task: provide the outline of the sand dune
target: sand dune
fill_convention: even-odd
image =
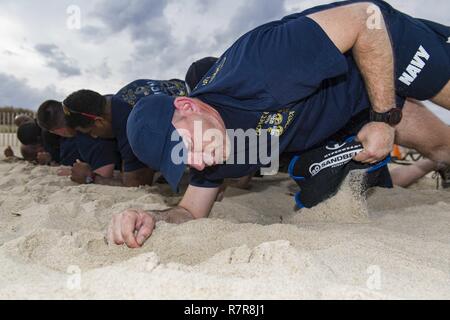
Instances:
[[[179,196],[171,194],[166,186],[139,188],[121,188],[101,186],[79,186],[55,174],[56,168],[32,166],[28,164],[1,162],[0,168],[0,298],[48,298],[79,299],[83,298],[202,299],[402,299],[450,298],[450,192],[434,190],[434,181],[427,179],[410,189],[372,190],[367,200],[353,196],[349,188],[343,187],[339,195],[311,210],[294,211],[291,193],[296,187],[286,176],[266,177],[255,181],[251,192],[229,188],[223,202],[217,204],[210,218],[179,225],[159,224],[150,240],[139,250],[107,245],[104,239],[104,231],[112,214],[130,207],[149,209],[163,209],[178,202]]]

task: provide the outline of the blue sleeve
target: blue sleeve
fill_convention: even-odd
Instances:
[[[268,92],[279,102],[284,105],[307,98],[316,91],[324,80],[334,78],[347,72],[348,68],[345,57],[317,23],[308,17],[301,16],[284,20],[279,24],[259,32],[257,37],[260,62]]]
[[[43,129],[42,134],[42,143],[45,151],[49,153],[51,155],[52,161],[54,161],[58,163],[60,163],[61,159],[61,155],[60,153],[62,141],[62,138]]]
[[[114,140],[95,139],[87,135],[82,134],[78,134],[76,138],[79,152],[84,162],[88,163],[94,171],[100,168],[109,165],[118,163],[118,154],[116,144],[118,143]]]
[[[60,164],[62,165],[69,166],[73,166],[77,159],[84,161],[84,160],[79,153],[75,138],[63,138],[62,140],[61,138],[60,153]]]
[[[52,161],[57,162],[55,163],[60,163],[61,161],[60,148],[58,148],[55,146],[49,145],[45,145],[44,148],[44,150],[50,154],[52,159]]]
[[[224,181],[224,179],[214,180],[206,179],[203,173],[192,168],[189,171],[189,184],[196,187],[209,188],[216,188],[222,185]]]
[[[136,158],[135,156],[131,157],[124,158],[122,153],[122,157],[124,162],[123,168],[124,172],[130,172],[138,170],[143,168],[147,168],[147,166]]]
[[[144,168],[148,167],[138,159],[133,152],[131,147],[128,142],[128,140],[123,138],[124,139],[120,139],[119,142],[120,144],[120,140],[122,140],[120,146],[120,154],[122,158],[123,164],[123,168],[124,172],[130,172],[138,170]]]

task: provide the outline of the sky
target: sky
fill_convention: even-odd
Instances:
[[[129,82],[141,78],[162,80],[176,78],[184,79],[184,75],[192,62],[203,57],[220,55],[241,35],[259,25],[291,13],[298,12],[313,6],[330,2],[321,0],[104,0],[42,0],[38,1],[24,0],[0,0],[0,106],[7,105],[36,109],[43,100],[50,99],[60,100],[75,90],[86,88],[105,94],[114,93]],[[450,25],[450,0],[388,0],[394,7],[411,15]],[[450,125],[450,111],[435,109]]]

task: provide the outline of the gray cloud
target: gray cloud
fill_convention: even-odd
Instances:
[[[247,0],[241,7],[236,15],[231,20],[227,28],[216,36],[216,40],[220,43],[223,42],[231,44],[234,41],[240,36],[258,26],[273,20],[281,19],[286,13],[284,4],[284,0],[280,1],[266,0]]]
[[[191,63],[195,60],[205,56],[220,55],[241,35],[262,24],[272,20],[279,19],[285,15],[284,1],[262,0],[250,0],[241,4],[236,14],[220,32],[213,36],[214,40],[206,44],[196,35],[197,29],[185,39],[175,41],[170,34],[170,27],[165,21],[161,21],[164,8],[159,6],[161,16],[150,16],[143,26],[139,21],[143,16],[137,15],[135,20],[126,14],[127,19],[115,23],[116,30],[121,31],[129,29],[130,33],[137,28],[140,34],[133,33],[134,43],[134,52],[121,69],[124,73],[137,75],[138,78],[147,76],[154,77],[158,74],[163,74],[167,77],[182,77]],[[195,4],[195,10],[201,12],[210,12],[210,7],[214,5],[214,0],[198,0]],[[127,28],[123,23],[124,21],[133,21]],[[131,14],[134,10],[127,12]]]
[[[164,64],[165,60],[164,52],[176,46],[171,35],[171,27],[164,15],[164,11],[169,1],[151,0],[136,1],[130,0],[102,0],[95,5],[94,11],[89,14],[91,23],[81,29],[83,38],[93,42],[102,42],[121,33],[129,33],[134,45],[130,46],[130,54],[119,69],[123,74],[123,78],[128,79],[143,77],[151,77],[150,72],[151,69],[154,78],[155,71],[152,67],[158,59]]]
[[[62,99],[64,95],[53,86],[49,86],[43,89],[37,89],[30,86],[26,80],[17,78],[12,75],[0,73],[0,106],[10,106],[28,108],[35,111],[42,102],[48,99]]]
[[[85,72],[88,73],[92,73],[96,74],[102,78],[105,79],[111,76],[112,75],[112,71],[111,68],[108,63],[108,59],[105,58],[101,64],[91,68],[86,69]]]
[[[9,56],[15,56],[18,55],[14,52],[9,50],[4,50],[3,53],[4,55]]]
[[[164,18],[164,10],[168,3],[167,1],[155,0],[145,0],[141,1],[127,0],[103,0],[98,3],[95,10],[89,16],[100,21],[102,26],[88,25],[82,29],[83,34],[93,40],[98,40],[125,31],[129,32],[133,40],[146,40],[150,39],[159,40],[160,37],[168,37],[170,34],[170,26]]]
[[[58,73],[62,76],[68,77],[81,75],[81,71],[75,59],[70,58],[57,46],[53,44],[37,44],[34,49],[45,58],[48,67],[55,69]]]

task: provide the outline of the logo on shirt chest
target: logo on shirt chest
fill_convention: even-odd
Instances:
[[[276,136],[278,137],[284,134],[287,129],[292,122],[295,116],[295,112],[288,109],[284,109],[276,112],[277,113],[264,112],[260,118],[257,126],[256,127],[256,132],[258,136],[261,135],[262,130],[267,130],[268,134],[272,136]]]
[[[412,60],[403,73],[399,78],[399,80],[406,85],[409,86],[413,83],[426,65],[426,61],[430,60],[430,55],[423,46],[420,46],[417,52]]]

